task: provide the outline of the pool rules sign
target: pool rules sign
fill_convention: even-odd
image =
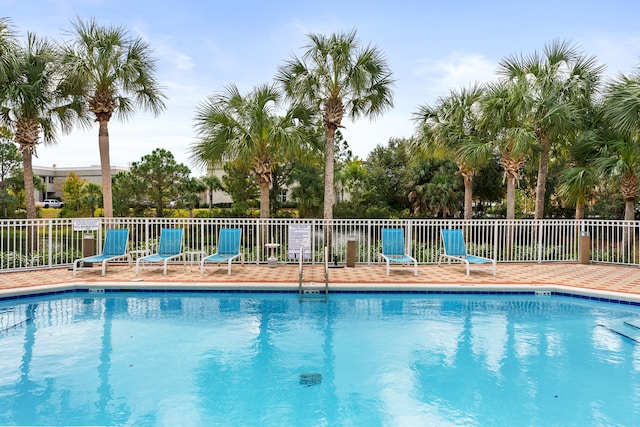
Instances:
[[[296,225],[289,225],[288,234],[288,257],[291,259],[309,259],[311,256],[311,225],[294,224]]]

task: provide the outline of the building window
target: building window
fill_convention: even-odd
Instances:
[[[287,190],[285,189],[281,189],[283,190],[280,190],[279,198],[279,202],[281,203],[285,203],[287,200]]]
[[[54,182],[54,178],[53,176],[49,176],[48,178],[47,176],[47,181],[49,184],[53,184]]]

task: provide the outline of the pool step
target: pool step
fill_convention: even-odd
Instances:
[[[299,299],[302,303],[302,301],[314,301],[327,302],[328,296],[325,286],[312,282],[302,283],[299,292]]]
[[[635,343],[640,344],[640,319],[636,318],[623,318],[621,319],[611,320],[604,322],[598,323],[598,325],[603,327],[614,333],[619,335],[632,341]]]
[[[633,328],[640,330],[640,318],[628,318],[624,320],[624,322],[625,324]]]

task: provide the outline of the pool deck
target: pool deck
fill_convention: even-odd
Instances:
[[[329,289],[345,291],[479,291],[500,292],[523,291],[547,291],[566,292],[591,297],[640,302],[640,267],[597,264],[584,265],[576,263],[512,264],[498,264],[497,275],[493,276],[489,270],[472,271],[470,276],[466,276],[463,267],[458,264],[430,265],[419,266],[417,278],[412,269],[392,270],[388,277],[383,265],[359,265],[355,267],[331,268]],[[256,264],[233,265],[232,275],[228,276],[226,268],[207,267],[204,275],[200,275],[199,265],[185,265],[170,265],[166,277],[160,268],[144,269],[136,276],[135,267],[119,266],[109,266],[105,276],[101,276],[100,268],[78,271],[77,277],[73,277],[72,270],[65,268],[20,272],[0,273],[0,298],[71,289],[139,289],[237,290],[297,291],[299,278],[297,265],[280,265],[275,268]],[[324,285],[323,267],[319,265],[304,267],[304,281],[309,284]]]

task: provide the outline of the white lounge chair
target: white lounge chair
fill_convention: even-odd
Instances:
[[[128,237],[129,233],[129,229],[107,229],[103,249],[102,254],[81,258],[74,261],[73,268],[73,276],[76,277],[78,270],[87,270],[94,269],[91,267],[81,267],[80,264],[86,264],[102,263],[102,276],[105,276],[107,263],[114,260],[126,258],[130,267],[132,264],[132,259],[131,254],[127,253]]]
[[[414,275],[418,276],[417,260],[405,252],[404,230],[400,228],[382,228],[382,251],[379,255],[386,263],[386,274],[390,275],[391,264],[409,265],[413,264],[414,271]]]
[[[163,228],[161,230],[159,248],[157,253],[138,258],[136,262],[136,274],[137,276],[140,268],[150,268],[157,264],[161,265],[163,269],[163,274],[167,275],[167,266],[169,261],[178,258],[182,257],[183,261],[183,265],[186,264],[186,259],[185,254],[182,250],[183,236],[183,228]]]
[[[243,256],[240,250],[241,238],[241,228],[222,228],[220,231],[217,248],[217,252],[202,259],[200,270],[202,276],[204,273],[205,265],[213,263],[218,264],[227,264],[228,274],[229,276],[231,273],[231,265],[233,260],[240,257],[244,264]]]
[[[466,268],[466,275],[469,276],[471,269],[491,268],[494,277],[496,274],[496,260],[489,258],[478,256],[468,254],[461,229],[442,229],[441,234],[443,245],[443,251],[439,257],[438,264],[439,266],[443,257],[451,261],[457,261],[464,264]]]

